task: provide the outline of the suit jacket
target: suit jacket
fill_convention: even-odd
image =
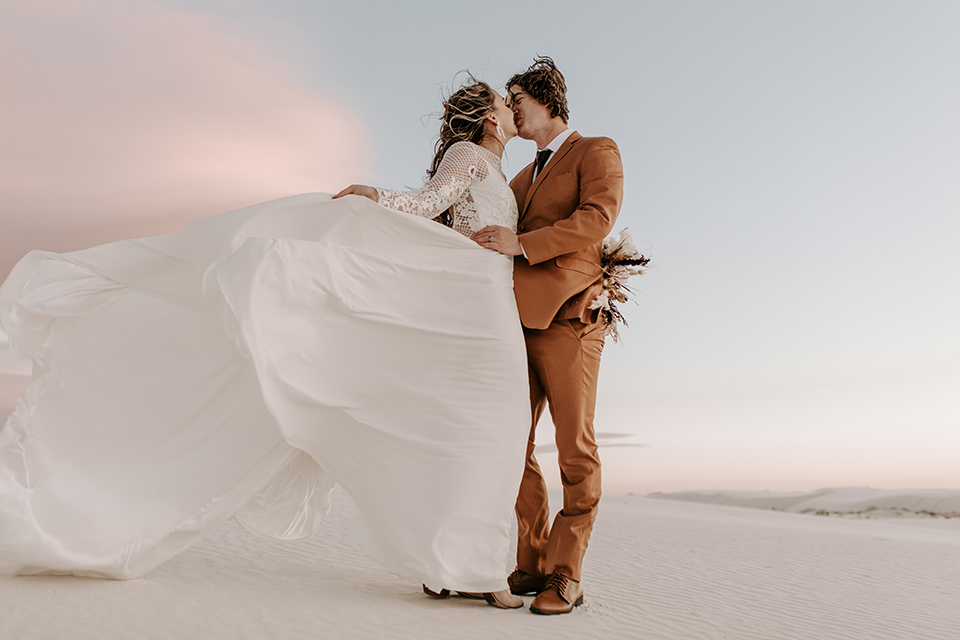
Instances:
[[[587,138],[574,131],[564,142],[531,185],[534,163],[521,170],[509,184],[517,199],[519,212],[518,235],[525,254],[515,257],[514,285],[521,321],[527,328],[546,329],[554,319],[579,318],[586,323],[595,320],[598,312],[587,307],[601,291],[602,273],[600,263],[603,239],[611,232],[621,206],[623,191],[622,163],[617,145],[610,138]]]

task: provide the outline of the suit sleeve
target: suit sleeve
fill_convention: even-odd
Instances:
[[[623,193],[623,171],[619,150],[615,142],[607,138],[600,138],[585,155],[581,164],[579,190],[580,194],[579,205],[569,217],[560,220],[551,225],[520,234],[519,239],[525,255],[531,265],[537,264],[565,254],[572,253],[602,241],[611,232],[622,203]]]

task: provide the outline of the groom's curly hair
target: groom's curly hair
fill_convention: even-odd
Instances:
[[[505,84],[507,91],[513,86],[519,86],[528,94],[542,104],[548,107],[552,117],[560,117],[566,125],[569,118],[569,110],[567,104],[565,79],[552,59],[547,56],[537,56],[531,66],[526,70],[511,77]]]

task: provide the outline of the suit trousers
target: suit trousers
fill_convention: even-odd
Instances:
[[[546,330],[524,329],[528,357],[532,414],[532,424],[527,446],[526,462],[516,506],[518,522],[517,568],[534,575],[549,575],[558,571],[579,582],[582,563],[597,512],[601,493],[600,463],[593,425],[600,360],[604,341],[602,321],[586,324],[577,319],[555,319]],[[554,426],[563,491],[563,507],[550,526],[546,485],[534,453],[535,429],[545,407],[549,407]]]

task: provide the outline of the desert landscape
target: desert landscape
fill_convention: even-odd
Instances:
[[[343,528],[354,511],[349,497],[338,489],[333,492],[332,510],[319,533],[307,542],[284,544],[255,537],[232,521],[143,578],[124,582],[67,577],[8,577],[0,579],[0,600],[4,603],[0,637],[21,640],[128,638],[281,639],[334,638],[630,638],[656,640],[945,640],[955,638],[960,621],[955,599],[960,590],[960,491],[902,492],[838,489],[792,494],[714,491],[604,497],[584,569],[585,604],[567,616],[541,617],[524,610],[504,611],[467,599],[429,600],[417,585],[399,581],[359,552]]]

